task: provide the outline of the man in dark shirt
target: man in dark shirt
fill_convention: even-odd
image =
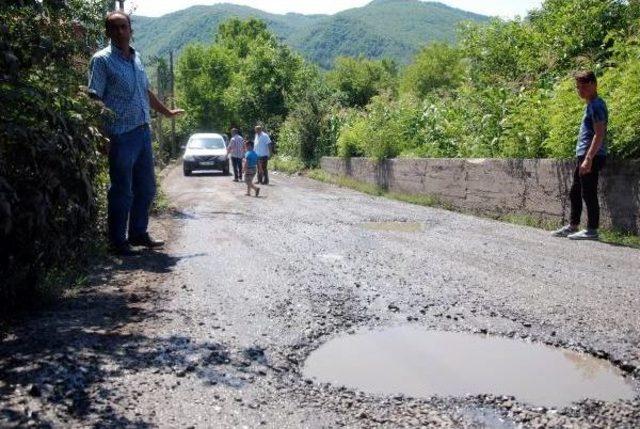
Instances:
[[[105,19],[106,33],[110,40],[110,45],[95,54],[90,62],[89,90],[96,98],[100,99],[113,114],[111,119],[105,122],[104,128],[110,142],[108,148],[110,184],[108,195],[108,218],[109,238],[112,250],[117,254],[125,256],[136,253],[131,246],[159,247],[163,245],[162,241],[153,240],[148,233],[149,210],[155,195],[155,181],[150,129],[150,107],[171,118],[183,112],[179,109],[170,110],[160,102],[150,89],[149,82],[138,53],[130,46],[131,26],[129,16],[122,12],[112,12]]]
[[[573,184],[570,192],[571,206],[571,213],[570,224],[563,227],[553,233],[556,237],[567,237],[574,240],[598,240],[599,217],[598,188],[599,173],[605,164],[607,152],[607,141],[606,137],[608,120],[608,112],[606,104],[597,94],[597,80],[595,75],[592,71],[578,72],[575,77],[577,90],[580,97],[587,103],[584,114],[578,138],[576,149],[577,164],[574,173]],[[579,231],[582,209],[582,199],[586,204],[588,221],[587,229]]]

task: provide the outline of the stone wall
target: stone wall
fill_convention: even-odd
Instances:
[[[331,174],[345,176],[364,182],[376,185],[393,192],[432,196],[460,210],[494,216],[498,216],[510,213],[528,215],[554,220],[562,219],[567,220],[570,208],[568,196],[575,164],[571,162],[544,159],[538,160],[470,159],[392,159],[380,163],[364,158],[345,159],[325,156],[321,162],[322,169]],[[628,161],[610,161],[601,175],[600,196],[602,220],[603,226],[637,234],[640,229],[640,160]]]

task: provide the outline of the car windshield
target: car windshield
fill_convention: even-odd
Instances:
[[[195,138],[189,141],[188,148],[193,149],[224,149],[225,145],[223,139],[219,137],[212,137],[208,138]]]

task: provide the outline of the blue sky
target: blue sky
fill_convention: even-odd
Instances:
[[[195,5],[200,4],[231,3],[244,5],[274,13],[280,13],[295,12],[308,14],[317,13],[332,14],[342,10],[366,5],[371,0],[337,0],[303,1],[292,2],[291,0],[229,0],[225,1],[205,0],[126,0],[126,10],[128,11],[135,6],[135,14],[147,16],[158,16]],[[487,0],[483,1],[473,0],[441,0],[441,2],[461,9],[483,14],[508,18],[518,15],[525,15],[527,11],[540,6],[543,0]]]

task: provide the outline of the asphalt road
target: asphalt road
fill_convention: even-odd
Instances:
[[[373,197],[298,177],[272,174],[272,184],[263,188],[259,198],[244,196],[245,186],[218,174],[184,177],[178,167],[167,174],[163,185],[175,210],[154,223],[155,233],[171,239],[164,252],[120,271],[116,296],[124,297],[114,318],[127,319],[119,324],[110,320],[99,352],[89,344],[64,353],[77,357],[69,372],[88,366],[100,374],[83,385],[84,413],[73,412],[78,403],[50,400],[58,385],[46,386],[48,371],[35,372],[41,395],[30,394],[26,378],[17,376],[20,362],[12,362],[2,375],[6,380],[3,399],[5,422],[49,422],[52,426],[219,427],[419,427],[640,427],[640,399],[610,403],[585,401],[560,410],[529,406],[509,397],[488,394],[474,397],[421,399],[377,396],[307,380],[300,373],[306,356],[329,339],[356,329],[405,325],[450,331],[483,332],[561,346],[605,357],[639,380],[640,374],[640,252],[629,248],[552,238],[544,231]],[[33,334],[35,321],[0,345],[0,363],[8,365],[7,355]],[[106,299],[88,294],[81,307],[99,308]],[[37,416],[20,417],[25,405],[37,410]],[[30,359],[45,359],[55,355],[48,349]],[[77,310],[59,314],[77,321]],[[49,348],[59,350],[65,346],[58,342]]]

